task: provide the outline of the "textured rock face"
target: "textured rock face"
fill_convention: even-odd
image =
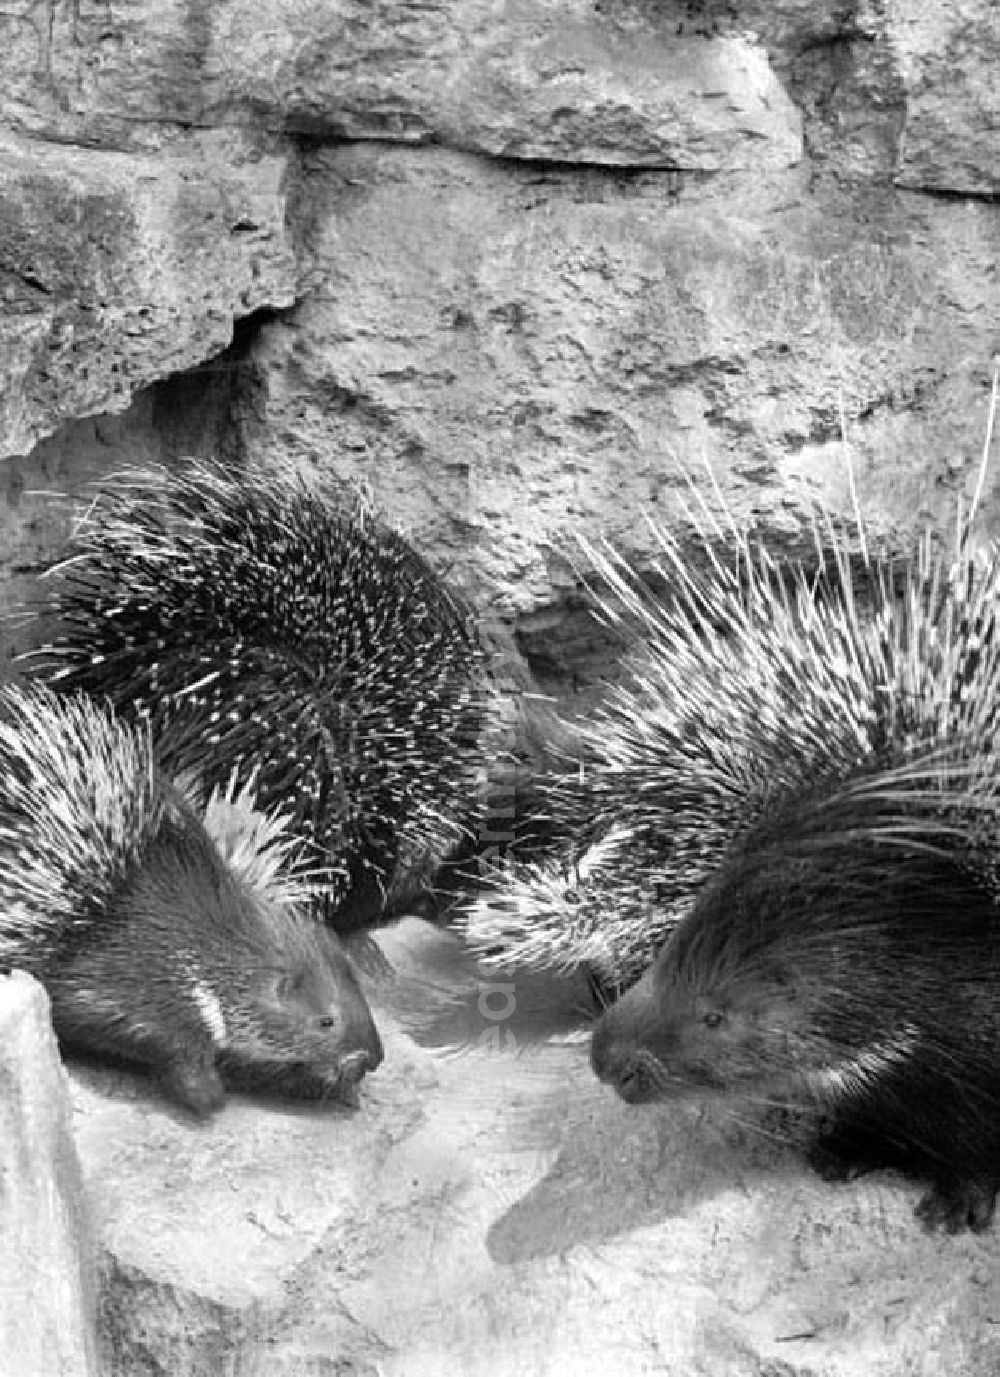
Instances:
[[[688,473],[703,481],[706,458],[738,514],[781,526],[785,502],[803,514],[811,492],[849,510],[840,417],[847,420],[865,510],[878,525],[945,516],[947,494],[977,467],[986,426],[990,336],[998,303],[989,283],[997,245],[995,207],[895,194],[884,188],[809,187],[802,170],[769,179],[663,177],[484,166],[476,159],[428,148],[422,154],[365,146],[315,154],[307,164],[316,288],[291,319],[264,328],[257,360],[266,378],[261,454],[280,436],[347,477],[362,471],[387,506],[402,499],[417,528],[460,553],[469,540],[508,559],[503,580],[524,594],[527,576],[543,591],[549,575],[540,552],[542,541],[565,528],[601,529],[619,543],[642,541],[635,517],[643,511],[671,516]]]
[[[69,1095],[49,1018],[48,1000],[41,986],[27,975],[0,976],[0,1040],[3,1092],[0,1098],[0,1366],[6,1377],[97,1377],[94,1319],[94,1251],[84,1199],[83,1181],[72,1133]]]
[[[152,155],[123,153],[0,135],[0,425],[3,454],[26,454],[37,439],[75,417],[127,408],[135,391],[157,379],[188,368],[225,347],[231,339],[233,319],[265,305],[289,305],[293,299],[294,263],[284,222],[281,157],[265,152],[257,139],[226,135],[189,137]]]
[[[444,143],[506,157],[705,168],[784,166],[801,156],[800,117],[753,35],[720,35],[715,45],[639,7],[516,0],[501,6],[479,0],[430,3],[397,0],[372,11],[370,4],[316,0],[238,0],[212,5],[169,0],[158,7],[54,6],[52,23],[43,27],[40,15],[13,21],[25,54],[33,52],[37,65],[17,72],[11,111],[23,129],[122,144],[142,141],[144,128],[157,121],[202,126],[244,124],[320,137]]]
[[[283,450],[370,485],[388,510],[474,590],[498,580],[523,610],[551,599],[560,571],[549,566],[542,543],[560,526],[601,530],[643,551],[640,507],[672,517],[681,473],[709,463],[732,509],[792,534],[800,532],[810,493],[847,508],[840,418],[846,419],[863,505],[876,525],[901,528],[949,517],[981,449],[998,309],[998,19],[990,0],[924,4],[629,0],[362,4],[283,0],[84,6],[19,2],[0,15],[2,114],[0,205],[0,454],[24,456],[46,435],[46,461],[70,486],[133,453],[172,452],[148,397],[103,453],[76,460],[71,418],[123,410],[147,386],[221,354],[238,319],[281,312],[259,329],[238,401],[220,378],[212,443],[256,457]],[[14,569],[33,564],[51,526],[18,487],[9,550]]]
[[[924,189],[996,195],[1000,180],[1000,88],[994,78],[1000,53],[1000,24],[995,7],[983,7],[969,2],[936,6],[908,0],[893,14],[893,45],[905,101],[897,181],[900,185]]]

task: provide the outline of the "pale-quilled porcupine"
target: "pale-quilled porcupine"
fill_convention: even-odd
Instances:
[[[168,1095],[197,1114],[212,1111],[225,1099],[223,1085],[309,1098],[342,1096],[381,1061],[382,1049],[370,1012],[337,940],[318,921],[283,902],[280,868],[245,841],[237,867],[228,867],[190,803],[157,769],[147,727],[126,724],[82,694],[57,695],[43,687],[6,685],[0,693],[0,962],[35,974],[48,990],[56,1032],[66,1048],[137,1065],[159,1076]],[[257,849],[262,852],[280,830],[272,818]],[[294,877],[286,893],[299,898],[302,882]],[[257,889],[237,872],[249,875],[261,873]]]
[[[588,816],[592,837],[573,859],[590,926],[583,935],[552,897],[544,921],[563,934],[563,949],[593,961],[609,937],[617,944],[616,968],[635,975],[664,941],[649,970],[600,1017],[591,1042],[593,1069],[630,1101],[708,1094],[820,1111],[815,1163],[832,1177],[888,1164],[931,1182],[917,1212],[929,1227],[984,1229],[992,1218],[1000,1175],[1000,913],[996,839],[1000,813],[1000,550],[975,550],[964,526],[954,551],[925,538],[909,562],[878,558],[861,542],[866,613],[856,603],[847,541],[831,529],[823,543],[829,562],[816,574],[781,566],[736,531],[721,543],[732,562],[720,559],[714,532],[707,532],[704,573],[663,533],[661,579],[677,596],[662,603],[614,556],[594,557],[615,599],[601,595],[606,615],[632,614],[645,636],[627,678],[585,729],[584,777],[554,785],[563,815]],[[541,865],[528,875],[537,894]]]
[[[926,536],[910,561],[879,557],[861,540],[861,558],[851,559],[849,534],[827,525],[818,538],[816,566],[779,561],[741,529],[722,530],[703,511],[685,532],[655,529],[661,556],[643,578],[613,551],[584,545],[598,617],[628,631],[632,646],[620,678],[589,718],[576,724],[560,746],[568,761],[537,778],[534,801],[564,843],[532,863],[509,863],[469,907],[465,920],[469,941],[491,961],[589,970],[606,991],[622,990],[640,976],[738,837],[769,814],[774,800],[825,780],[835,781],[881,758],[894,760],[919,743],[946,740],[980,672],[975,626],[992,609],[990,576],[963,545],[954,559]]]
[[[473,818],[486,694],[480,653],[467,611],[406,541],[367,513],[341,511],[319,484],[285,468],[229,473],[216,464],[191,462],[178,472],[130,471],[108,482],[77,531],[71,555],[53,571],[50,611],[57,622],[50,645],[28,661],[49,684],[106,695],[121,712],[149,718],[160,759],[169,771],[190,771],[208,786],[253,778],[261,805],[281,807],[313,847],[312,869],[328,922],[341,931],[373,925],[406,907]]]

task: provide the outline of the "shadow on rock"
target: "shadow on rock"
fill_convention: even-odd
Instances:
[[[542,1180],[502,1214],[488,1231],[487,1249],[494,1262],[507,1265],[542,1256],[557,1255],[579,1244],[600,1244],[667,1220],[688,1216],[703,1202],[733,1190],[745,1195],[763,1180],[795,1171],[797,1159],[791,1146],[774,1142],[752,1127],[741,1127],[719,1118],[719,1111],[688,1105],[627,1107],[595,1083],[594,1093],[555,1108],[550,1126],[560,1134],[556,1158]]]
[[[378,934],[378,946],[386,961],[381,971],[361,958],[362,979],[377,1020],[380,1011],[386,1012],[421,1047],[456,1050],[481,1048],[489,1052],[510,1052],[554,1038],[577,1036],[583,1041],[594,1013],[584,979],[511,969],[501,971],[481,965],[456,936],[417,919],[408,919]]]

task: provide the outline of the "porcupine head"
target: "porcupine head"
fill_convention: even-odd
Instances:
[[[591,1054],[594,1071],[628,1102],[716,1094],[766,1104],[815,1106],[825,1130],[813,1148],[813,1164],[830,1177],[848,1177],[870,1168],[889,1165],[933,1182],[917,1211],[927,1226],[984,1228],[992,1216],[1000,1167],[1000,927],[991,892],[941,844],[908,849],[878,840],[878,829],[849,795],[793,800],[733,854],[639,982],[603,1014],[595,1027]]]
[[[195,812],[173,788],[163,785],[162,818],[86,933],[86,940],[68,941],[44,974],[57,1031],[66,1045],[144,1065],[158,1074],[168,1094],[194,1113],[205,1114],[222,1105],[225,1087],[304,1098],[352,1098],[354,1085],[383,1059],[380,1039],[365,1000],[337,939],[314,920],[258,898],[224,863]]]

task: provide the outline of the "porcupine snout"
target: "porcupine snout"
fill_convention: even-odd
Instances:
[[[375,1071],[384,1059],[384,1049],[376,1026],[365,1001],[359,994],[356,1006],[345,1010],[344,1046],[348,1049],[341,1059],[340,1073],[343,1080],[357,1085],[367,1073]]]
[[[622,1098],[632,1104],[656,1097],[664,1076],[659,1054],[665,1039],[665,1029],[655,1021],[655,1006],[648,993],[645,979],[608,1009],[595,1025],[591,1045],[591,1065],[598,1078],[612,1086]],[[652,1051],[648,1044],[652,1036],[656,1037],[657,1053]]]
[[[625,1101],[635,1102],[644,1098],[644,1079],[641,1053],[632,1045],[608,1034],[599,1026],[594,1035],[591,1050],[591,1062],[593,1070],[599,1079],[612,1086]]]
[[[328,935],[329,962],[336,980],[332,1002],[336,1004],[340,1026],[338,1040],[341,1051],[339,1058],[340,1079],[356,1085],[367,1073],[375,1071],[384,1059],[384,1049],[371,1010],[358,982],[349,959],[337,943]]]

